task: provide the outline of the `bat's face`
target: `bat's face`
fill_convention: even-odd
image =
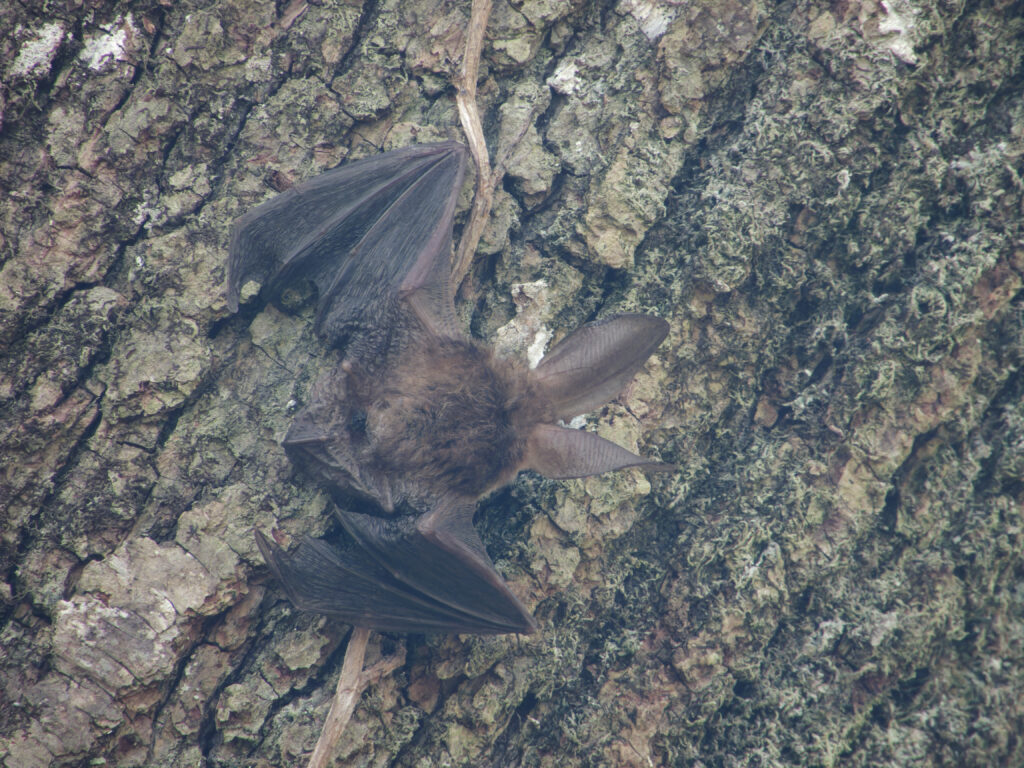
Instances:
[[[345,166],[308,181],[250,212],[236,223],[229,262],[228,301],[236,309],[242,283],[251,277],[261,280],[273,298],[301,279],[312,280],[320,293],[316,328],[329,344],[345,347],[346,358],[332,375],[319,382],[288,432],[284,445],[293,460],[335,491],[336,514],[354,543],[342,553],[308,538],[289,556],[258,534],[261,551],[295,604],[371,628],[402,631],[503,633],[535,631],[535,620],[498,575],[471,523],[478,497],[529,468],[553,478],[578,477],[626,467],[662,467],[592,433],[555,426],[555,421],[588,411],[616,396],[668,333],[665,321],[641,315],[623,315],[583,326],[560,343],[533,371],[500,360],[456,331],[449,282],[452,222],[467,153],[462,145],[447,143],[404,148]],[[381,517],[351,511],[350,498],[372,501],[385,515]]]

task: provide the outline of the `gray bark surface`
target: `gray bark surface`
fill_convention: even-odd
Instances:
[[[530,638],[372,636],[367,664],[404,648],[407,663],[365,692],[338,747],[337,764],[357,766],[1018,766],[1024,764],[1024,260],[1024,44],[1021,3],[899,0],[679,2],[497,2],[480,68],[479,103],[493,159],[512,154],[459,308],[475,336],[517,355],[548,331],[557,339],[586,319],[623,311],[649,311],[670,320],[671,336],[618,402],[589,417],[591,429],[678,465],[678,473],[649,479],[632,472],[563,483],[526,475],[482,504],[476,522],[497,565],[542,625]],[[317,377],[338,359],[313,336],[309,301],[288,312],[252,301],[233,317],[223,299],[230,222],[274,193],[343,161],[414,142],[460,137],[451,84],[463,47],[469,2],[325,0],[306,9],[267,2],[85,2],[1,4],[0,16],[0,763],[7,768],[86,765],[259,766],[300,764],[316,740],[339,672],[348,628],[292,609],[265,573],[252,532],[278,530],[283,541],[331,531],[328,497],[290,467],[279,442]]]

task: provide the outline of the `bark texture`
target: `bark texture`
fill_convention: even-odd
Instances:
[[[671,337],[620,401],[590,419],[603,434],[679,465],[678,474],[649,481],[636,473],[557,483],[527,476],[481,505],[477,520],[492,556],[543,626],[535,637],[373,636],[366,663],[404,648],[406,664],[365,693],[337,752],[337,765],[712,766],[1018,766],[1024,763],[1024,250],[1024,47],[1021,4],[996,0],[710,0],[699,2],[523,0],[494,6],[477,94],[493,158],[520,134],[459,308],[476,335],[517,355],[589,318],[617,311],[652,311],[671,321]],[[265,575],[252,530],[279,528],[283,537],[330,532],[327,497],[291,468],[278,443],[318,374],[336,361],[312,335],[310,302],[285,312],[253,302],[231,317],[223,295],[230,221],[277,190],[377,148],[459,136],[451,82],[463,48],[468,2],[327,0],[307,7],[249,0],[123,3],[69,0],[0,6],[0,504],[0,761],[7,768],[84,765],[229,766],[295,765],[311,749],[329,705],[348,629],[292,610]]]

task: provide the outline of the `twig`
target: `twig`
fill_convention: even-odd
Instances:
[[[306,0],[293,0],[283,12],[279,25],[284,30],[288,30],[292,25],[308,8],[308,4]]]
[[[356,702],[366,685],[370,680],[361,673],[367,644],[371,630],[364,627],[355,627],[350,636],[332,705],[307,768],[324,768],[333,749],[351,716]]]
[[[461,122],[477,170],[476,189],[469,219],[465,226],[456,252],[451,281],[452,292],[457,292],[466,275],[481,237],[493,204],[494,192],[503,179],[508,162],[536,116],[536,108],[521,127],[492,170],[488,150],[483,134],[476,94],[479,66],[485,32],[492,7],[492,0],[473,0],[465,50],[459,74],[456,78],[456,101]]]
[[[490,212],[496,182],[491,171],[489,157],[476,100],[476,90],[480,59],[487,22],[492,8],[492,0],[473,0],[469,25],[466,37],[466,46],[459,74],[456,78],[456,101],[462,126],[467,138],[477,171],[476,188],[470,217],[463,231],[453,265],[451,285],[453,290],[457,290],[467,272]]]

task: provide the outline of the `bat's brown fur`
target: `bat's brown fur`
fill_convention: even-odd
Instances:
[[[381,473],[404,477],[439,494],[451,491],[476,497],[510,480],[523,458],[527,437],[534,424],[553,421],[552,405],[532,386],[527,371],[468,341],[436,337],[402,356],[398,363],[383,376],[362,376],[354,373],[349,387],[355,402],[366,418],[363,434],[370,457]]]

